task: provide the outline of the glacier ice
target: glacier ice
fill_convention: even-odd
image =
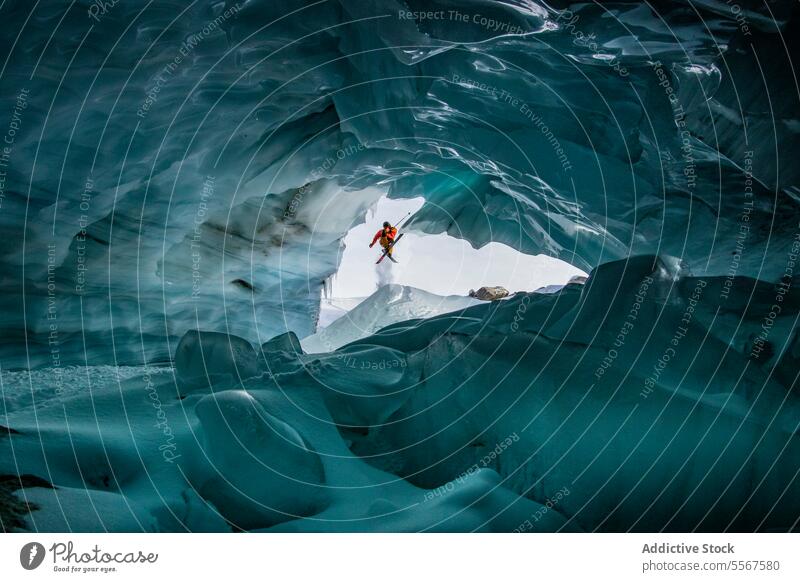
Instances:
[[[201,332],[189,329],[177,344],[174,359],[174,363],[178,380],[185,389],[191,389],[219,384],[226,384],[234,386],[242,379],[257,376],[259,369],[259,362],[256,351],[248,341],[236,336],[215,332]]]
[[[182,48],[181,41],[220,17],[218,3],[197,2],[161,36],[152,33],[174,20],[169,9],[115,5],[80,50],[70,28],[91,23],[77,8],[47,46],[49,56],[38,63],[24,47],[50,35],[54,13],[27,21],[27,4],[6,5],[8,27],[28,27],[9,57],[3,108],[20,116],[4,186],[2,225],[10,239],[25,240],[25,253],[9,249],[3,253],[4,355],[8,369],[53,364],[48,352],[51,317],[56,317],[60,363],[102,365],[109,341],[120,364],[168,361],[179,338],[190,328],[232,333],[259,343],[282,331],[311,334],[322,284],[336,269],[339,243],[356,218],[388,190],[390,197],[425,197],[427,203],[411,223],[416,232],[447,233],[480,246],[494,240],[528,253],[550,253],[587,271],[600,263],[635,255],[657,253],[677,259],[693,272],[728,273],[739,245],[736,237],[717,235],[739,230],[745,210],[750,217],[746,248],[735,262],[735,274],[776,281],[783,273],[782,261],[760,261],[766,253],[780,257],[789,250],[796,199],[790,160],[799,136],[790,130],[796,115],[786,104],[775,108],[775,124],[759,121],[764,89],[788,96],[793,87],[774,58],[764,87],[751,82],[754,57],[742,54],[744,42],[778,51],[767,30],[743,38],[732,15],[703,6],[705,33],[688,24],[680,4],[664,3],[657,15],[633,3],[606,9],[585,5],[569,8],[574,17],[531,3],[531,13],[491,2],[475,3],[470,14],[502,13],[527,34],[493,34],[471,22],[465,28],[478,44],[452,44],[450,26],[420,33],[410,20],[375,25],[376,14],[396,15],[400,5],[343,1],[293,5],[299,12],[270,25],[275,8],[249,1],[216,26],[172,74],[163,69]],[[573,37],[591,32],[627,70],[623,77]],[[735,144],[744,116],[760,136],[745,147]],[[669,95],[677,95],[687,117],[684,131],[677,127]],[[136,113],[160,78],[157,100],[144,116]],[[420,47],[408,54],[392,43],[405,35]],[[774,11],[778,29],[786,31],[790,15]],[[99,69],[95,54],[109,54],[107,66]],[[730,86],[744,79],[749,91],[740,93]],[[739,68],[723,66],[734,54]],[[76,51],[70,66],[60,56]],[[324,31],[310,23],[336,24]]]
[[[294,428],[268,413],[251,394],[237,390],[228,390],[219,394],[207,395],[197,403],[196,410],[204,437],[203,449],[216,474],[199,486],[200,493],[218,508],[228,521],[243,529],[262,527],[317,513],[324,508],[326,493],[321,486],[325,481],[323,467],[318,455]]]
[[[327,354],[293,353],[297,365],[241,381],[239,388],[209,386],[180,399],[168,374],[151,377],[173,439],[138,420],[159,414],[137,377],[69,396],[63,401],[69,422],[88,429],[71,433],[71,445],[58,438],[67,420],[57,407],[23,408],[7,416],[18,434],[7,436],[26,473],[46,475],[60,486],[50,496],[81,486],[107,493],[102,503],[126,503],[131,517],[156,530],[186,527],[181,515],[207,515],[207,524],[260,531],[509,531],[529,528],[534,531],[689,529],[789,529],[798,514],[797,475],[797,402],[790,388],[796,371],[794,350],[771,354],[772,364],[754,363],[751,336],[760,324],[757,318],[739,324],[744,329],[716,329],[712,309],[726,280],[718,277],[677,279],[670,266],[651,256],[599,266],[585,284],[573,284],[554,294],[527,293],[428,318],[399,322]],[[731,291],[731,301],[766,291],[762,283]],[[647,341],[652,336],[677,338],[673,360],[661,367],[671,343]],[[114,418],[123,406],[136,434]],[[595,289],[621,288],[610,304]],[[785,317],[796,318],[800,305],[794,298]],[[277,339],[272,345],[296,346],[291,337]],[[96,417],[100,422],[90,430],[79,421]],[[214,337],[225,347],[241,338]],[[72,445],[80,454],[74,457],[60,453]],[[625,327],[626,314],[635,313],[634,325]],[[197,491],[203,501],[191,501],[190,491]]]
[[[6,64],[0,77],[0,224],[7,239],[0,256],[0,426],[0,512],[16,529],[92,531],[317,531],[796,530],[798,526],[798,421],[800,198],[798,175],[797,9],[791,2],[743,3],[739,17],[721,2],[610,3],[352,0],[165,3],[118,2],[95,23],[84,4],[4,2]],[[498,241],[522,252],[558,257],[591,274],[587,281],[473,306],[466,297],[435,299],[393,284],[320,331],[320,300],[341,259],[344,237],[382,197],[426,199],[407,227],[417,235],[446,233],[478,247]],[[413,21],[399,13],[421,9],[459,10],[467,21]]]

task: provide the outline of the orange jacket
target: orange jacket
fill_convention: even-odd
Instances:
[[[384,236],[391,242],[395,239],[397,232],[397,228],[391,226],[388,230],[383,228],[376,233],[371,244],[374,245],[376,241]]]

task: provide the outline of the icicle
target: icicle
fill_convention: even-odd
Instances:
[[[332,297],[332,287],[331,276],[327,276],[323,281],[323,298],[329,301]]]

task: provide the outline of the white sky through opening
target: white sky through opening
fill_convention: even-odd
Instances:
[[[548,285],[563,285],[574,275],[586,275],[583,271],[563,261],[544,255],[527,255],[501,243],[492,242],[480,249],[473,249],[468,242],[445,234],[421,235],[407,230],[393,253],[399,264],[393,264],[387,259],[379,265],[374,265],[381,252],[378,243],[371,249],[367,247],[385,219],[393,223],[410,211],[413,215],[425,203],[423,198],[394,200],[383,197],[367,215],[366,222],[351,229],[345,237],[345,246],[340,267],[332,282],[332,299],[370,296],[382,284],[392,283],[410,286],[440,295],[466,295],[470,290],[485,286],[501,285],[511,292],[532,291]]]

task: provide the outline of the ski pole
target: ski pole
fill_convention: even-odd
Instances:
[[[400,219],[400,221],[395,224],[395,228],[399,228],[400,224],[406,220],[411,214],[410,210],[405,216]]]

